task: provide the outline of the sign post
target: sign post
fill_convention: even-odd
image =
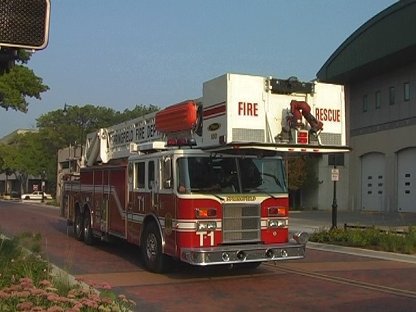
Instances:
[[[331,230],[336,229],[337,227],[337,186],[336,184],[339,180],[339,170],[336,165],[344,166],[344,154],[330,154],[328,157],[328,165],[332,165],[333,167],[331,170],[331,181],[333,181],[333,192],[332,213],[332,223]]]
[[[333,182],[333,194],[332,213],[332,225],[331,230],[337,228],[337,203],[336,184],[338,180],[339,182],[339,169],[337,169],[335,165],[331,171],[331,179]]]

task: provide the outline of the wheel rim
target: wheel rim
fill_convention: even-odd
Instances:
[[[81,218],[80,214],[77,214],[75,222],[75,228],[76,236],[79,237],[80,237],[80,236],[82,232]]]
[[[147,258],[151,260],[155,258],[157,254],[158,250],[157,243],[157,239],[154,233],[149,233],[149,234],[146,240],[146,254]]]
[[[85,214],[84,225],[84,233],[85,237],[89,237],[90,231],[90,218],[89,213],[87,213]]]

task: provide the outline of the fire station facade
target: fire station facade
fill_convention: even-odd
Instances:
[[[416,2],[401,0],[389,7],[375,16],[355,31],[330,57],[317,74],[318,81],[344,84],[346,88],[347,118],[349,120],[348,141],[352,150],[347,157],[348,161],[348,208],[354,210],[388,212],[416,212],[416,17]]]

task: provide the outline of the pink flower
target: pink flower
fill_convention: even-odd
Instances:
[[[35,296],[40,296],[46,293],[45,292],[45,291],[41,289],[35,288],[34,288],[30,290],[31,294]]]
[[[109,283],[105,282],[101,285],[102,286],[97,288],[99,288],[108,290],[112,289],[112,287]]]
[[[16,292],[14,294],[15,296],[21,298],[26,298],[30,296],[30,292],[26,290],[22,290],[24,291]]]
[[[43,280],[39,282],[39,286],[47,288],[47,287],[51,287],[52,285],[50,281],[46,280]]]
[[[57,294],[53,293],[52,293],[47,296],[47,300],[53,302],[59,302],[59,296]]]
[[[5,299],[9,297],[10,295],[4,291],[2,290],[0,290],[0,299]]]
[[[30,310],[32,308],[33,304],[34,303],[28,302],[24,302],[17,304],[16,308],[19,310],[24,311]]]
[[[64,309],[58,306],[53,306],[49,308],[48,307],[47,312],[64,312]]]

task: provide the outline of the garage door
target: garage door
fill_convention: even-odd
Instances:
[[[398,168],[397,172],[398,190],[398,210],[404,212],[416,212],[416,157],[416,148],[409,148],[398,153]]]
[[[384,154],[378,153],[371,153],[365,155],[361,157],[362,169],[362,177],[361,181],[362,189],[362,210],[369,211],[384,211],[384,201],[385,197],[384,190],[385,162]]]

